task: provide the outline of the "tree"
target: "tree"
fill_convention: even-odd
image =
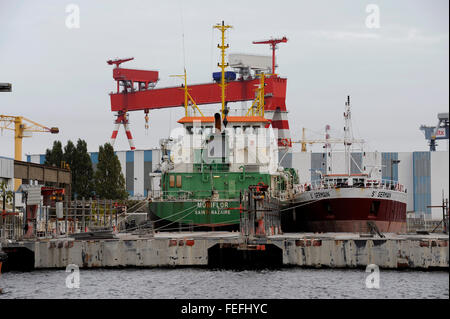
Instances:
[[[86,198],[91,197],[93,190],[93,171],[91,158],[87,150],[87,145],[84,140],[78,139],[74,155],[72,162],[72,173],[73,193],[76,193],[78,197],[84,197]]]
[[[78,139],[76,147],[73,142],[69,140],[63,150],[61,142],[55,141],[51,150],[47,149],[46,152],[46,157],[45,164],[60,167],[63,160],[70,167],[72,178],[72,196],[83,197],[87,198],[92,196],[93,188],[93,170],[90,156],[87,151],[87,145],[84,140]]]
[[[72,141],[68,140],[66,145],[64,148],[64,153],[62,157],[64,162],[65,160],[66,164],[68,164],[70,169],[73,170],[73,166],[76,156],[76,149]]]
[[[63,154],[62,143],[59,141],[54,141],[52,149],[47,149],[46,152],[44,165],[61,167],[61,161],[63,161]]]
[[[128,197],[128,194],[125,187],[125,179],[121,171],[121,166],[118,157],[114,154],[114,150],[110,143],[105,143],[104,146],[99,146],[98,162],[96,171],[94,175],[95,190],[97,197],[107,199],[124,199]]]

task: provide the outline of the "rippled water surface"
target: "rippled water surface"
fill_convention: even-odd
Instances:
[[[380,270],[380,289],[367,289],[365,285],[367,273],[363,270],[346,270],[289,268],[277,270],[249,270],[243,271],[213,270],[198,268],[184,268],[182,269],[110,269],[80,270],[80,289],[70,289],[66,287],[66,278],[69,274],[62,270],[41,270],[30,272],[10,272],[2,274],[0,278],[0,286],[4,292],[0,298],[253,298],[384,298],[449,298],[449,272],[394,271]]]

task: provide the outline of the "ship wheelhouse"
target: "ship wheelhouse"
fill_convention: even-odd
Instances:
[[[218,113],[215,117],[203,116],[187,116],[182,118],[177,122],[183,125],[182,131],[178,131],[178,135],[173,137],[169,150],[170,155],[167,159],[170,163],[169,168],[163,172],[161,178],[162,193],[172,198],[195,199],[206,198],[225,199],[238,198],[241,191],[247,190],[249,186],[261,183],[270,186],[275,189],[279,188],[280,180],[278,169],[278,148],[277,141],[270,127],[270,122],[262,116],[227,116],[223,122]]]

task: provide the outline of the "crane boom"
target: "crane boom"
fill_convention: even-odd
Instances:
[[[15,147],[15,154],[14,159],[20,161],[22,160],[22,138],[27,137],[31,137],[31,134],[27,134],[25,133],[38,132],[44,132],[54,134],[60,133],[58,127],[52,127],[50,128],[31,120],[21,116],[0,115],[0,128],[1,130],[5,129],[14,131]],[[21,183],[21,179],[15,179],[14,188],[16,191]]]
[[[276,67],[275,55],[275,51],[277,47],[276,45],[279,43],[285,43],[289,40],[284,36],[283,38],[279,39],[273,39],[261,41],[253,41],[253,44],[270,44],[272,51],[272,72],[275,77],[276,77],[275,69]]]

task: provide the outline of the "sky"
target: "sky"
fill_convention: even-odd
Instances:
[[[289,41],[280,45],[277,51],[277,74],[288,79],[286,102],[291,133],[294,141],[300,139],[303,126],[309,138],[323,138],[325,125],[330,124],[335,137],[342,135],[344,103],[347,95],[351,96],[354,135],[366,141],[366,150],[410,152],[429,150],[419,125],[436,125],[438,112],[449,112],[449,4],[448,0],[366,1],[343,0],[295,1],[208,1],[204,0],[134,1],[12,1],[0,0],[0,82],[12,83],[13,93],[0,93],[0,114],[25,117],[49,127],[57,126],[60,134],[37,133],[23,141],[23,154],[42,154],[56,141],[86,139],[89,151],[98,151],[98,146],[108,142],[112,132],[114,116],[110,109],[109,93],[115,89],[111,66],[105,62],[110,58],[135,57],[123,67],[158,70],[160,79],[156,87],[180,85],[180,79],[169,75],[181,74],[185,66],[190,84],[211,82],[211,72],[218,71],[219,51],[216,46],[221,34],[211,26],[222,21],[234,27],[227,33],[228,53],[272,54],[268,45],[254,45],[251,41],[286,36]],[[131,129],[137,149],[157,148],[159,139],[166,137],[185,111],[181,108],[150,111],[149,131],[144,129],[144,112],[130,112]],[[14,132],[4,130],[0,138],[0,156],[14,157]],[[70,13],[65,10],[70,3],[79,7],[79,28],[68,28],[65,23]],[[369,28],[366,22],[373,11],[365,9],[373,3],[379,10],[379,28]],[[115,145],[116,150],[130,149],[122,127]],[[447,150],[447,141],[440,141],[437,150]],[[202,106],[210,112],[219,106]],[[295,144],[294,150],[298,151],[301,145]]]

